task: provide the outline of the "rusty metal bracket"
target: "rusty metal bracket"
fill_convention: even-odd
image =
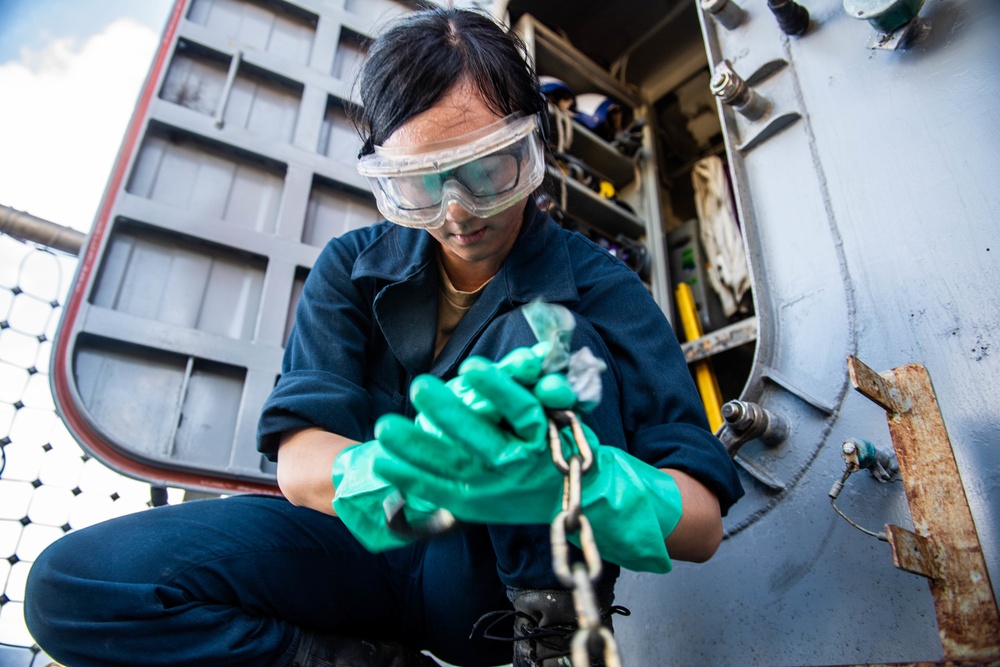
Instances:
[[[879,374],[852,355],[846,359],[853,388],[884,408],[916,533],[891,525],[886,526],[895,565],[901,569],[927,577],[934,600],[940,637],[946,660],[1000,660],[1000,615],[952,447],[927,370],[920,364],[907,365]]]
[[[899,526],[886,523],[886,536],[891,548],[893,563],[897,568],[934,580],[939,579],[941,575],[937,564],[935,546],[931,540]]]

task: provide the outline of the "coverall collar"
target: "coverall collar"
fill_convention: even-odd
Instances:
[[[437,327],[438,281],[435,252],[437,243],[426,231],[392,225],[380,237],[360,254],[353,268],[352,279],[377,278],[389,283],[380,289],[374,300],[375,318],[394,354],[412,376],[430,370]],[[525,223],[507,258],[476,303],[465,316],[433,365],[435,374],[445,375],[453,372],[476,337],[498,314],[537,299],[552,303],[572,304],[579,300],[565,237],[554,222],[529,199],[525,212]]]

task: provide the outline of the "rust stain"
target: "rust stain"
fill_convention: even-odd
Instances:
[[[918,364],[903,366],[883,374],[877,374],[854,357],[847,359],[854,387],[885,409],[916,534],[901,535],[892,548],[907,547],[912,551],[903,554],[902,562],[927,577],[934,600],[940,637],[946,661],[1000,660],[1000,617],[962,481],[929,375],[924,367]]]
[[[891,547],[893,562],[897,568],[932,579],[938,578],[940,574],[937,562],[934,543],[930,540],[898,526],[887,524],[886,529],[887,539]]]
[[[852,355],[848,355],[847,360],[849,375],[852,386],[858,391],[890,413],[898,409],[890,393],[890,386],[886,379]]]
[[[858,664],[839,667],[1000,667],[1000,661],[992,661],[985,662],[981,660],[943,660],[945,661],[931,662],[899,663],[871,663],[862,665]]]
[[[891,373],[896,385],[911,403],[910,409],[889,416],[890,433],[896,450],[916,532],[930,539],[936,546],[939,576],[929,581],[935,602],[939,631],[946,658],[1000,658],[1000,617],[964,488],[951,445],[929,375],[923,366],[914,364],[894,369]]]

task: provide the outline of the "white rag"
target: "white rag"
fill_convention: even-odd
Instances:
[[[716,156],[710,156],[697,162],[692,171],[692,178],[701,239],[706,256],[706,266],[709,282],[718,295],[727,318],[739,311],[742,298],[750,287],[750,280],[743,240],[735,216],[735,211],[722,159]]]

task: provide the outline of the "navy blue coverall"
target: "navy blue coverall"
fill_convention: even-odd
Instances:
[[[510,608],[506,589],[559,588],[551,570],[548,526],[466,526],[436,538],[374,556],[361,547],[339,519],[269,496],[241,496],[158,508],[72,532],[50,546],[33,565],[27,588],[26,619],[37,641],[55,658],[78,667],[153,665],[285,666],[296,652],[300,626],[398,641],[429,650],[450,663],[466,665],[509,664],[511,645],[469,636],[474,621],[486,612]],[[448,380],[469,354],[498,359],[513,348],[536,342],[518,307],[535,299],[567,306],[577,318],[572,347],[587,346],[607,363],[600,406],[584,418],[604,444],[619,447],[650,464],[688,472],[717,494],[724,513],[743,493],[730,457],[710,432],[687,366],[667,320],[633,271],[583,236],[564,230],[529,202],[522,231],[505,263],[458,326],[437,359],[433,360],[439,283],[435,239],[425,232],[383,223],[333,239],[321,253],[305,284],[279,380],[261,415],[258,448],[273,460],[281,432],[313,425],[362,442],[372,439],[375,419],[388,412],[414,415],[407,397],[411,379],[427,371]],[[606,593],[620,570],[609,564],[603,585]]]

